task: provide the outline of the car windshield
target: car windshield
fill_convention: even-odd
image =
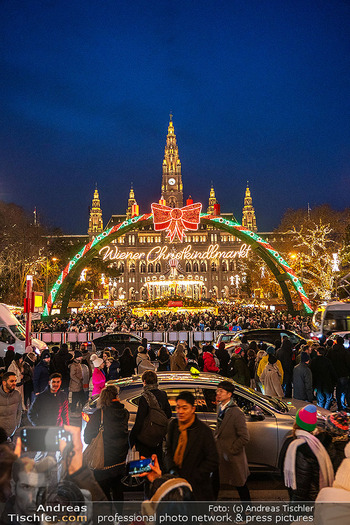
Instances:
[[[25,330],[23,326],[19,324],[17,325],[13,325],[9,326],[9,327],[14,335],[20,340],[23,341],[25,340]]]
[[[258,401],[273,408],[273,409],[283,413],[288,412],[288,407],[285,403],[278,399],[279,398],[267,396],[253,390],[253,389],[240,385],[239,389],[242,390],[250,396],[254,395],[253,396],[254,401]]]

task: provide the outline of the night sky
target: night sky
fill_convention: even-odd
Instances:
[[[141,212],[149,212],[151,202],[159,200],[164,150],[169,116],[172,110],[181,161],[185,199],[189,195],[207,206],[211,180],[223,211],[232,211],[240,221],[246,183],[249,179],[259,231],[275,228],[286,208],[311,207],[327,202],[339,210],[349,205],[350,179],[350,0],[186,0],[182,1],[88,0],[3,0],[0,4],[0,52],[1,70],[0,93],[0,199],[22,205],[30,212],[36,206],[43,222],[60,227],[68,233],[86,233],[89,209],[96,181],[100,192],[104,222],[114,213],[125,213],[131,180]]]

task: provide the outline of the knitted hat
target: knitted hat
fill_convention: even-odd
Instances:
[[[275,354],[275,350],[272,346],[268,346],[266,349],[266,353],[269,354]]]
[[[350,442],[344,448],[345,459],[341,463],[336,473],[334,482],[332,487],[342,488],[346,490],[350,491]]]
[[[234,353],[238,355],[238,354],[242,354],[240,353],[244,350],[242,349],[244,348],[239,347],[235,348]]]
[[[235,389],[235,388],[234,384],[229,381],[225,380],[223,381],[221,381],[217,386],[217,388],[220,388],[229,392],[233,393]]]
[[[7,350],[10,351],[14,352],[15,350],[14,346],[11,345],[7,347]]]
[[[97,368],[103,363],[103,359],[99,358],[96,354],[92,354],[90,358],[90,359],[96,369]]]
[[[337,435],[348,435],[349,433],[350,416],[344,411],[333,413],[327,417],[326,422],[326,427],[332,434]]]
[[[49,358],[51,357],[50,354],[49,350],[44,350],[41,354],[41,359]]]
[[[308,353],[306,352],[301,352],[300,357],[300,362],[303,363],[307,363],[310,359],[310,357]]]
[[[74,358],[78,358],[83,356],[82,352],[78,350],[75,350],[74,354]]]
[[[316,428],[317,424],[317,409],[315,405],[308,404],[304,407],[299,409],[296,414],[296,422],[301,429],[311,432]]]

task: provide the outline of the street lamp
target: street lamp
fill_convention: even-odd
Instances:
[[[48,282],[49,264],[49,258],[50,257],[46,256],[46,270],[45,281],[45,285],[46,299],[47,299],[49,294],[48,291]],[[58,261],[58,258],[52,256],[51,261],[54,262]]]

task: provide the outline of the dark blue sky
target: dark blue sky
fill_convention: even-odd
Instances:
[[[164,149],[170,109],[173,113],[182,167],[185,198],[189,194],[206,206],[212,179],[222,211],[232,211],[240,221],[246,181],[249,180],[260,231],[276,227],[286,207],[305,207],[327,202],[339,210],[349,205],[350,188],[350,2],[346,0],[185,0],[181,1],[87,0],[7,0],[0,3],[0,55],[1,71],[0,94],[0,199],[16,202],[31,211],[36,205],[42,217],[70,233],[84,233],[87,228],[87,213],[96,181],[99,187],[105,223],[111,214],[125,211],[131,180],[142,212],[149,212],[151,202],[159,198]]]

